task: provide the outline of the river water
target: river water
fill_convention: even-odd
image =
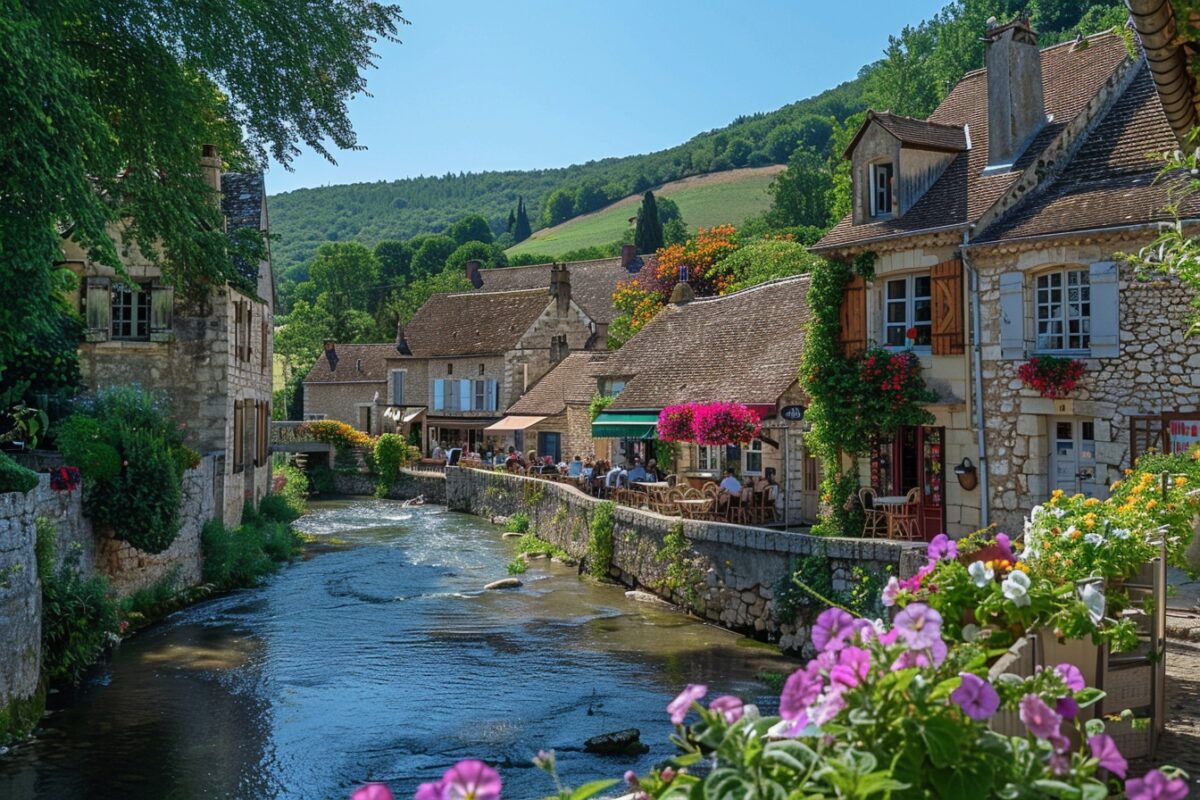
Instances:
[[[749,698],[770,693],[754,676],[761,669],[787,670],[789,664],[727,632],[660,608],[625,599],[622,589],[578,579],[575,569],[535,560],[517,590],[483,592],[481,586],[505,575],[512,548],[495,525],[437,507],[405,508],[390,501],[317,502],[298,525],[328,544],[317,554],[286,568],[261,588],[238,592],[193,606],[126,641],[81,690],[51,696],[52,710],[36,740],[0,758],[0,799],[149,800],[208,798],[344,798],[363,779],[386,780],[402,798],[461,758],[478,757],[500,766],[508,798],[539,798],[554,790],[549,778],[528,761],[539,748],[555,748],[563,777],[572,784],[647,768],[672,753],[665,706],[684,683],[699,682]],[[581,752],[588,736],[636,727],[652,751],[641,757],[600,757]]]

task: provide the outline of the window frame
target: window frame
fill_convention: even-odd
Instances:
[[[713,472],[719,472],[721,468],[724,451],[724,446],[716,445],[696,445],[696,467],[697,471]]]
[[[1088,267],[1064,266],[1037,272],[1032,277],[1032,310],[1035,354],[1087,354],[1091,351],[1092,320],[1093,316],[1091,290],[1090,271]],[[1072,303],[1068,298],[1071,288],[1080,289],[1080,298],[1076,303],[1080,308],[1080,313],[1073,317],[1070,311]],[[1042,334],[1042,324],[1058,325],[1058,332]],[[1042,317],[1043,309],[1049,309],[1057,307],[1057,315]],[[1058,346],[1043,346],[1043,339],[1058,339]],[[1079,323],[1077,332],[1071,333],[1071,323]],[[1058,286],[1049,285],[1054,277],[1059,279]],[[1058,292],[1057,302],[1051,299],[1051,292]],[[1072,287],[1071,278],[1077,276],[1078,280]],[[1078,346],[1071,346],[1074,339],[1078,341]],[[1082,313],[1084,305],[1088,311]],[[1086,300],[1082,297],[1086,291]]]
[[[932,353],[932,333],[933,329],[932,300],[933,283],[931,272],[925,271],[883,278],[880,293],[880,337],[883,348],[890,350],[911,350],[920,354]],[[889,307],[903,303],[904,309],[904,319],[902,323],[891,322],[888,315]],[[913,328],[928,330],[928,343],[918,344],[919,339],[909,339],[906,332]],[[904,283],[904,297],[897,300],[889,297],[889,288],[892,283]],[[905,344],[899,345],[889,342],[889,330],[900,328]],[[916,308],[919,301],[925,301],[928,319],[919,322],[916,317]],[[923,278],[928,282],[927,294],[916,294],[916,281]]]
[[[110,284],[109,300],[110,304],[109,338],[114,341],[151,341],[150,331],[151,309],[151,282],[135,282],[136,289],[124,282],[115,281]],[[127,320],[119,319],[118,311],[127,307],[131,317]],[[131,335],[119,335],[117,325],[128,325]],[[128,299],[128,306],[118,302],[118,295]],[[139,328],[144,329],[144,333],[139,333]]]
[[[764,458],[764,444],[761,439],[755,438],[741,448],[741,466],[743,475],[761,475],[764,471],[763,456]],[[752,458],[756,458],[757,462],[757,468],[752,468],[750,464]]]
[[[405,406],[405,396],[407,393],[407,369],[389,369],[388,386],[388,390],[390,398],[390,405],[397,406]],[[399,397],[396,396],[396,379],[398,375],[401,376],[401,392]]]
[[[869,217],[874,218],[885,218],[892,217],[895,200],[894,194],[895,162],[891,161],[879,161],[868,164],[869,192]],[[879,179],[880,173],[885,168],[889,178],[882,185]],[[880,208],[880,199],[887,199],[886,209]],[[881,198],[880,194],[881,188],[885,193],[885,197]]]

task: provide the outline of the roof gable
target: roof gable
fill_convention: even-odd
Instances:
[[[383,382],[387,380],[387,357],[397,355],[394,344],[385,343],[381,344],[340,344],[335,347],[337,358],[337,369],[332,369],[325,353],[319,354],[304,383],[326,383]]]
[[[884,112],[868,111],[867,117],[843,154],[843,158],[850,158],[862,137],[870,126],[877,125],[906,147],[944,152],[963,152],[970,148],[965,126],[933,122]]]
[[[567,405],[587,405],[596,393],[596,374],[598,369],[602,369],[606,356],[589,352],[576,352],[568,355],[545,374],[515,403],[507,410],[506,414],[550,416],[564,412]]]
[[[566,266],[570,275],[572,298],[591,320],[602,323],[610,323],[617,315],[611,299],[619,282],[630,279],[648,264],[654,264],[656,256],[637,256],[629,269],[622,268],[619,257],[587,261],[566,262]],[[536,265],[482,269],[479,273],[483,283],[477,292],[487,292],[549,288],[551,263]]]
[[[548,288],[521,291],[477,292],[432,295],[404,329],[404,336],[414,357],[443,357],[505,352],[511,350],[552,302]]]

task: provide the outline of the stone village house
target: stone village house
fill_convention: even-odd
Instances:
[[[111,268],[93,262],[73,241],[64,241],[65,262],[81,279],[75,301],[86,319],[86,340],[78,349],[84,384],[91,390],[132,383],[168,396],[175,419],[186,428],[186,444],[204,454],[218,454],[215,506],[230,526],[239,523],[244,501],[257,501],[270,491],[269,427],[272,387],[274,281],[269,257],[257,263],[234,263],[243,280],[213,287],[201,301],[188,302],[162,281],[161,271],[133,247],[122,261],[133,287]],[[228,233],[245,227],[269,233],[263,175],[224,172],[214,147],[204,146],[202,160],[205,180],[219,195]]]
[[[852,162],[853,210],[812,248],[835,259],[874,253],[873,277],[853,279],[842,300],[842,341],[848,356],[873,344],[917,353],[927,383],[938,395],[929,427],[902,429],[859,464],[861,483],[895,495],[920,486],[922,529],[926,539],[942,530],[961,535],[989,523],[1019,531],[1022,518],[1055,489],[1103,496],[1136,451],[1154,446],[1185,446],[1190,440],[1161,433],[1174,422],[1200,419],[1200,353],[1185,337],[1190,293],[1174,279],[1141,281],[1113,254],[1135,251],[1155,238],[1168,190],[1153,181],[1159,166],[1146,155],[1177,146],[1144,55],[1130,55],[1121,36],[1107,33],[1041,50],[1026,19],[987,30],[985,68],[966,75],[926,121],[872,111],[845,155]],[[1039,354],[1081,359],[1087,367],[1080,385],[1065,400],[1044,399],[1017,378],[1018,366]],[[967,489],[953,475],[966,458],[978,468],[978,486]]]

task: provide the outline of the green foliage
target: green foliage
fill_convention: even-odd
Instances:
[[[164,402],[137,387],[111,387],[79,402],[77,413],[64,422],[57,443],[67,462],[80,467],[83,478],[83,504],[85,512],[99,523],[111,526],[116,536],[147,552],[158,553],[170,546],[178,532],[182,474],[195,455],[184,447],[179,429],[175,425]],[[111,458],[114,451],[119,458],[119,465]]]
[[[796,148],[788,160],[788,168],[777,176],[770,186],[770,191],[773,201],[769,217],[774,226],[827,226],[836,220],[831,220],[829,195],[833,188],[833,175],[826,159],[807,147]]]
[[[310,463],[307,468],[308,478],[314,494],[321,495],[333,494],[336,490],[333,470],[322,460]]]
[[[379,436],[376,443],[374,453],[379,478],[375,491],[376,497],[385,497],[398,478],[402,466],[415,456],[402,436],[396,434],[386,433]]]
[[[523,197],[518,197],[518,204],[512,231],[514,242],[519,243],[530,237],[531,233],[531,228],[526,209]]]
[[[785,240],[762,240],[745,245],[719,262],[721,270],[735,277],[729,291],[735,291],[772,280],[810,272],[822,259],[811,254],[803,244]]]
[[[298,300],[293,305],[290,312],[280,320],[274,343],[274,353],[283,361],[286,370],[290,373],[289,384],[297,382],[302,393],[302,382],[316,359],[322,352],[324,341],[335,339],[333,318],[323,306],[303,300]],[[355,338],[339,340],[354,342]],[[352,320],[348,314],[347,321]],[[302,417],[291,417],[296,420]]]
[[[514,549],[516,553],[528,555],[543,555],[565,561],[571,560],[570,555],[564,550],[530,532],[526,532],[519,539],[515,540]]]
[[[265,520],[287,523],[293,522],[301,516],[303,512],[298,512],[287,498],[279,494],[271,494],[263,497],[260,502],[258,512]]]
[[[273,469],[273,496],[283,499],[287,504],[290,513],[297,518],[307,512],[307,499],[309,492],[308,478],[300,468],[289,464],[276,464]],[[270,515],[263,511],[264,515],[277,521],[286,521],[281,514]]]
[[[503,267],[508,265],[508,260],[503,250],[496,245],[479,241],[470,241],[458,247],[447,259],[444,267],[446,271],[465,273],[465,265],[468,260],[478,260],[483,268]]]
[[[203,528],[201,538],[204,580],[223,590],[258,585],[265,576],[274,572],[280,564],[293,559],[300,545],[299,537],[288,523],[268,520],[265,513],[260,516],[248,503],[243,516],[243,523],[235,529],[229,529],[218,520],[210,520]]]
[[[460,245],[450,236],[442,235],[426,236],[414,253],[411,266],[411,273],[414,279],[435,275],[442,272],[447,260]]]
[[[488,221],[482,216],[478,214],[468,214],[453,224],[446,232],[460,246],[470,242],[479,242],[485,244],[492,244],[494,236]]]
[[[882,574],[873,572],[858,565],[851,568],[850,588],[844,591],[835,591],[833,584],[833,568],[823,545],[818,551],[806,556],[793,559],[789,573],[783,576],[774,588],[775,607],[774,614],[776,621],[787,624],[799,622],[809,626],[819,613],[832,606],[843,608],[857,616],[869,618],[882,615],[879,598],[886,577]]]
[[[531,522],[529,516],[524,512],[517,512],[509,517],[505,524],[505,531],[510,532],[524,534],[529,533]]]
[[[26,698],[14,698],[0,708],[0,745],[7,745],[23,740],[35,727],[44,715],[47,690],[46,682],[43,678],[33,694]]]
[[[447,270],[430,276],[418,279],[406,286],[402,292],[394,293],[388,303],[386,311],[387,318],[393,321],[391,327],[393,334],[395,329],[394,321],[405,323],[409,322],[423,304],[435,293],[447,293],[469,291],[472,287],[462,270],[455,271]]]
[[[374,324],[366,312],[375,308],[379,302],[380,265],[373,252],[359,242],[329,242],[321,245],[315,257],[308,267],[310,290],[316,297],[316,307],[327,315],[329,337],[339,342],[353,342],[374,332]]]
[[[660,586],[682,598],[686,606],[693,609],[697,608],[699,601],[699,585],[703,579],[703,574],[693,560],[691,545],[684,534],[682,522],[675,522],[670,528],[663,541],[663,545],[656,555],[656,561],[667,564],[665,577]]]
[[[407,279],[410,275],[411,262],[414,252],[408,241],[386,240],[376,243],[373,252],[379,264],[381,284],[389,284],[398,283]]]
[[[511,559],[507,566],[507,573],[510,575],[515,575],[522,574],[527,571],[528,566],[527,562],[519,556],[516,556]]]
[[[121,600],[119,607],[122,615],[131,625],[138,626],[159,619],[174,610],[180,604],[178,570],[172,570],[150,586],[139,590]]]
[[[601,412],[610,406],[615,400],[615,396],[610,396],[595,394],[590,401],[588,408],[591,421],[594,422]]]
[[[38,477],[36,473],[20,465],[5,453],[0,452],[0,494],[12,492],[25,493],[35,488],[38,483]]]
[[[612,567],[613,550],[614,544],[613,533],[615,522],[615,504],[610,501],[604,501],[597,505],[593,511],[589,526],[588,556],[587,561],[589,574],[596,579],[606,579]]]
[[[646,191],[638,212],[634,236],[634,243],[638,253],[653,253],[664,246],[663,228],[653,192]]]
[[[542,225],[546,227],[552,227],[562,223],[574,216],[574,193],[564,187],[553,191],[546,200],[541,219]]]

